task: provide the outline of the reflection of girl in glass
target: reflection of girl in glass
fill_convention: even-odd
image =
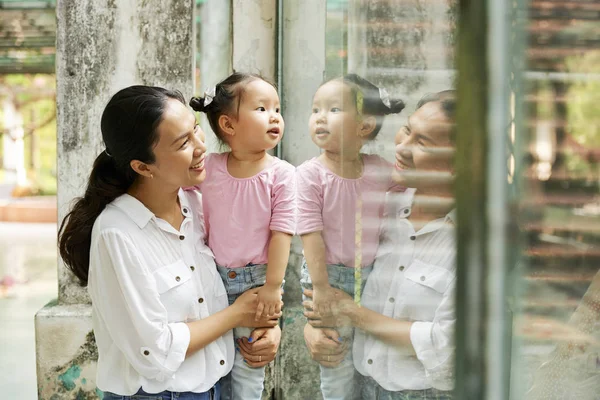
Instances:
[[[386,192],[396,186],[391,179],[391,166],[379,156],[363,154],[360,150],[365,142],[373,140],[380,131],[385,115],[400,112],[404,107],[404,102],[397,100],[391,100],[385,91],[357,75],[351,74],[325,83],[316,92],[313,99],[313,108],[309,123],[310,134],[313,142],[324,151],[321,155],[306,162],[297,168],[298,184],[298,233],[303,239],[305,261],[302,268],[302,283],[305,288],[314,288],[314,307],[316,311],[325,315],[329,312],[329,303],[333,299],[332,288],[341,289],[359,299],[361,287],[371,269],[377,248],[384,201]],[[321,389],[325,399],[344,399],[350,396],[354,370],[350,355],[335,369],[321,368]],[[351,330],[340,335],[336,330],[324,329],[326,335],[347,343],[351,341]],[[356,249],[355,243],[361,244]]]
[[[389,205],[374,266],[363,292],[363,307],[357,306],[351,297],[342,291],[334,291],[335,298],[331,306],[333,318],[325,318],[308,309],[306,313],[310,323],[305,330],[305,337],[314,359],[326,362],[343,350],[313,327],[337,325],[350,325],[356,327],[353,354],[356,371],[355,396],[360,399],[448,399],[453,385],[454,328],[455,258],[454,216],[451,187],[452,140],[454,105],[454,92],[448,91],[427,96],[421,100],[405,126],[396,135],[396,160],[394,181],[410,188]]]

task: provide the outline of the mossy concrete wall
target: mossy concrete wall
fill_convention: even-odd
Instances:
[[[56,5],[57,25],[57,50],[56,55],[58,147],[58,194],[59,222],[65,216],[74,198],[82,195],[95,157],[103,150],[100,129],[101,114],[111,95],[122,88],[135,84],[157,85],[180,90],[188,99],[193,89],[194,45],[194,0],[59,0]],[[102,398],[95,385],[97,352],[92,331],[91,310],[86,290],[81,288],[59,260],[59,297],[55,303],[49,304],[36,314],[36,334],[38,397],[44,400]]]

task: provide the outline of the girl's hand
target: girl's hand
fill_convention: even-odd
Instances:
[[[347,340],[345,343],[337,331],[333,329],[317,329],[306,323],[304,330],[304,338],[312,359],[318,362],[325,367],[337,367],[344,358],[348,350]]]
[[[258,320],[256,318],[256,312],[258,304],[258,292],[261,288],[255,288],[245,292],[237,298],[231,307],[235,307],[238,315],[238,327],[250,327],[261,328],[263,327],[268,328],[277,326],[278,320],[281,316],[281,312],[277,313],[270,317],[266,316]],[[280,299],[280,308],[282,307],[283,303]]]
[[[314,301],[309,300],[302,303],[305,309],[304,314],[307,317],[309,324],[315,327],[334,327],[347,326],[351,325],[351,315],[356,306],[352,297],[343,291],[335,288],[330,288],[329,294],[331,295],[330,308],[330,313],[325,315],[317,312],[314,309]],[[314,291],[306,289],[302,292],[309,298],[314,298]]]
[[[281,290],[280,286],[272,286],[267,284],[259,288],[258,295],[258,304],[255,317],[257,321],[258,320],[264,317],[272,317],[276,315],[281,313],[282,302],[281,301]]]
[[[330,317],[332,312],[331,308],[333,300],[335,302],[334,288],[328,285],[319,287],[315,286],[311,292],[310,290],[312,301],[312,307],[315,314],[324,317]]]
[[[251,334],[249,338],[244,337],[237,340],[236,347],[240,352],[249,366],[255,368],[263,367],[273,361],[277,352],[281,337],[281,331],[279,326],[272,328],[263,328],[255,329]]]

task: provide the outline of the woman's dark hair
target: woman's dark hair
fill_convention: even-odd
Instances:
[[[348,74],[339,78],[335,78],[329,81],[340,81],[349,86],[359,113],[375,117],[376,121],[376,126],[372,133],[366,139],[373,140],[377,136],[381,129],[385,115],[399,113],[405,108],[405,104],[402,100],[389,97],[385,91],[364,78],[356,74]],[[362,97],[362,109],[358,109],[360,105],[358,103]]]
[[[87,285],[88,276],[92,228],[96,219],[108,204],[127,191],[139,175],[130,166],[131,160],[138,160],[148,164],[155,161],[153,149],[159,139],[157,128],[162,121],[168,99],[174,99],[186,104],[181,92],[168,90],[159,87],[141,86],[131,86],[116,93],[110,100],[104,110],[101,120],[101,130],[106,149],[95,159],[84,195],[77,199],[72,209],[63,220],[58,233],[59,253],[68,268],[79,280],[82,286]]]
[[[456,103],[456,90],[445,90],[435,93],[429,93],[424,95],[418,102],[415,111],[422,107],[424,105],[431,102],[439,102],[441,106],[442,110],[447,118],[453,121],[455,117]]]
[[[219,119],[222,115],[228,115],[237,119],[242,96],[244,92],[246,84],[258,79],[265,81],[275,87],[275,85],[263,77],[257,74],[239,72],[235,72],[217,84],[215,88],[214,94],[206,106],[205,102],[209,96],[205,93],[205,97],[192,97],[189,104],[193,110],[206,113],[210,125],[217,138],[222,145],[227,145],[225,137],[221,131],[218,123]]]

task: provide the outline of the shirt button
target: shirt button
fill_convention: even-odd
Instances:
[[[178,276],[176,276],[175,280],[178,282],[182,279]]]
[[[191,271],[195,271],[195,267],[194,266],[190,266]]]
[[[413,240],[413,242],[416,238],[416,236],[410,236],[410,240]]]
[[[144,350],[143,354],[146,356],[147,356],[151,353],[147,350]]]
[[[186,214],[188,213],[188,209],[187,208],[183,208],[183,213]]]
[[[420,279],[421,281],[425,281],[426,277],[425,279],[425,276],[421,276]]]
[[[389,301],[392,303],[396,302],[394,301],[396,300],[392,297],[388,299],[390,300]]]
[[[399,269],[401,271],[402,271],[406,268],[404,266],[400,266]]]
[[[410,211],[410,209],[404,209],[404,214],[408,214]]]
[[[367,363],[368,361],[368,364],[372,365],[370,364],[373,364],[373,360],[372,359],[368,359]]]
[[[225,363],[225,361],[224,360],[220,360],[220,365],[224,365]]]
[[[185,238],[185,236],[181,235],[179,237],[180,240],[184,240]]]
[[[228,273],[228,277],[231,279],[232,279],[236,278],[237,274],[235,271],[231,271]]]
[[[199,303],[203,303],[204,301],[204,299],[203,298],[199,298],[198,301]]]

